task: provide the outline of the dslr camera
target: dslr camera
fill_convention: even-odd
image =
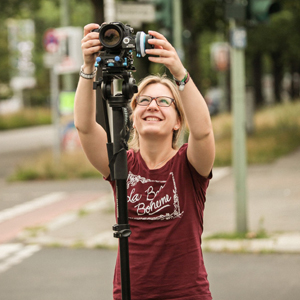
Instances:
[[[152,35],[146,34],[142,31],[139,31],[135,36],[133,28],[120,22],[111,22],[103,25],[97,29],[93,30],[94,31],[99,32],[99,39],[103,47],[97,60],[98,63],[104,71],[113,71],[127,70],[134,71],[135,69],[133,65],[133,51],[136,51],[136,57],[144,57],[146,54],[144,50],[154,48],[153,45],[148,44],[148,40],[154,38]]]

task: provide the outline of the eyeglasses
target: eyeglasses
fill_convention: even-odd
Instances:
[[[153,101],[151,100],[155,100],[158,106],[163,107],[168,107],[175,101],[174,99],[170,97],[164,96],[153,97],[145,95],[141,95],[136,98],[136,103],[141,106],[148,106]]]

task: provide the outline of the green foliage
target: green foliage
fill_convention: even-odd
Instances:
[[[255,116],[255,133],[247,137],[247,148],[248,164],[256,164],[271,163],[276,159],[291,152],[299,147],[300,147],[300,121],[299,117],[300,111],[300,101],[277,105],[265,108],[257,112]],[[231,136],[232,132],[232,116],[228,114],[223,114],[213,118],[213,122],[216,145],[216,153],[215,166],[226,166],[231,165],[232,153],[232,140]]]
[[[4,16],[7,18],[12,17],[19,16],[26,12],[32,11],[36,11],[40,6],[41,0],[33,0],[29,1],[23,0],[1,0],[1,9],[0,16]]]
[[[264,239],[269,237],[267,233],[264,231],[260,231],[256,232],[247,232],[243,233],[235,232],[222,232],[214,234],[210,236],[203,238],[206,240],[220,239],[231,240],[252,239]]]
[[[1,116],[0,121],[0,130],[5,130],[33,126],[51,124],[51,113],[49,109],[42,108],[38,108],[34,109],[27,108],[16,113],[9,114]]]
[[[58,161],[54,160],[52,153],[46,152],[42,153],[35,157],[24,162],[18,166],[15,171],[8,179],[10,181],[19,181],[42,180],[62,180],[78,178],[80,179],[91,178],[102,178],[101,174],[93,167],[87,159],[82,151],[76,151],[74,152],[63,152],[59,160]]]

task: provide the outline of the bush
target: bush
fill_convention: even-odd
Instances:
[[[276,159],[291,152],[300,146],[300,101],[283,104],[265,108],[259,111],[255,115],[255,132],[251,135],[247,137],[247,158],[249,164],[260,164],[273,162]],[[217,116],[212,119],[214,130],[216,145],[216,153],[215,166],[227,166],[231,165],[232,159],[232,116],[229,114],[223,114]]]
[[[44,108],[26,108],[18,112],[5,115],[2,115],[0,119],[0,130],[4,130],[20,128],[32,126],[51,124],[51,113],[50,109]]]
[[[61,180],[65,179],[88,178],[95,177],[101,178],[102,176],[90,163],[87,159],[83,151],[77,150],[79,151],[67,153],[62,153],[59,160],[55,161],[53,156],[51,152],[45,152],[40,154],[39,156],[26,161],[26,162],[17,166],[16,170],[13,175],[9,177],[10,182],[11,181],[38,180]]]

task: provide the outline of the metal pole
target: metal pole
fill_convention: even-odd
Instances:
[[[60,148],[60,121],[58,109],[59,86],[59,84],[58,75],[55,69],[55,67],[51,67],[53,68],[50,68],[50,75],[51,97],[51,105],[52,119],[52,123],[54,127],[54,133],[53,154],[53,158],[55,163],[58,163],[60,158],[61,153]]]
[[[116,16],[115,5],[115,1],[113,0],[104,0],[104,19],[106,23],[117,21],[115,18]]]
[[[60,23],[61,27],[66,27],[70,25],[69,6],[69,0],[60,0]],[[68,73],[70,74],[63,74],[62,76],[63,90],[68,91],[73,91],[74,89],[74,80],[72,74]]]
[[[60,0],[60,25],[63,27],[69,26],[69,9],[68,0]]]
[[[245,58],[244,49],[235,47],[234,45],[231,45],[231,83],[232,93],[233,115],[233,163],[235,182],[236,219],[236,228],[237,232],[247,232],[247,209],[246,205],[247,201],[246,178],[247,168],[246,145],[246,118],[245,114],[246,110],[245,105]],[[236,28],[236,23],[234,19],[230,19],[230,27],[233,32]]]
[[[183,26],[182,25],[182,1],[180,0],[174,0],[173,2],[172,0],[173,8],[173,19],[172,17],[173,23],[173,40],[174,46],[181,61],[184,61],[185,56],[184,53],[182,39]],[[184,131],[182,131],[180,136],[179,139],[178,144],[181,145],[188,141],[185,141]]]
[[[183,62],[184,59],[184,54],[182,40],[182,5],[181,0],[174,0],[173,3],[173,38],[174,46],[177,51],[178,55]]]

